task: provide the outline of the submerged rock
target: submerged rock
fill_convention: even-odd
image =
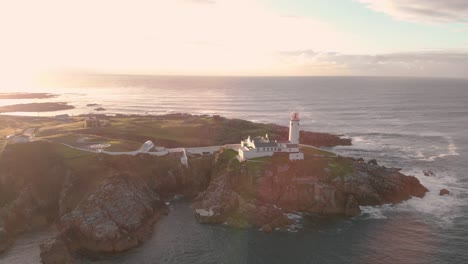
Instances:
[[[423,170],[424,177],[425,176],[434,176],[435,175],[433,171],[429,170]]]
[[[359,205],[357,201],[354,197],[355,196],[350,195],[347,200],[345,208],[345,215],[349,217],[356,216],[360,214],[361,212]]]
[[[10,236],[6,230],[2,227],[0,227],[0,253],[1,253],[7,249],[13,242],[12,238]]]
[[[450,193],[447,189],[441,189],[439,193],[440,196],[447,195],[451,194]]]
[[[43,264],[67,264],[72,263],[72,257],[65,243],[59,238],[53,238],[40,243],[40,254],[41,260]]]

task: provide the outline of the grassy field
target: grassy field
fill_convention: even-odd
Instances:
[[[304,153],[304,157],[307,158],[315,156],[333,157],[336,156],[334,153],[327,151],[315,148],[309,147],[300,147],[300,151]]]
[[[96,128],[84,128],[84,116],[73,117],[66,121],[58,120],[52,117],[28,117],[0,115],[0,147],[4,146],[4,136],[10,133],[21,131],[25,128],[36,128],[35,138],[39,140],[47,140],[52,142],[68,144],[79,147],[88,147],[92,144],[101,143],[112,144],[108,151],[136,151],[146,140],[151,140],[156,145],[170,148],[177,147],[194,147],[220,145],[237,143],[249,136],[258,136],[268,134],[271,140],[283,140],[286,135],[287,129],[273,124],[263,124],[237,119],[229,119],[217,116],[197,116],[185,114],[172,114],[160,116],[97,116],[108,124],[104,127]],[[301,148],[306,157],[319,155],[324,156],[330,156],[334,154],[312,148]],[[81,140],[86,137],[89,140]]]

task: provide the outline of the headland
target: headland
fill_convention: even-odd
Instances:
[[[415,177],[401,174],[398,169],[382,167],[374,160],[367,162],[340,156],[321,148],[352,144],[351,140],[330,134],[298,131],[300,139],[298,146],[304,160],[291,160],[285,155],[271,155],[245,160],[239,159],[236,145],[249,136],[262,136],[268,134],[268,139],[280,142],[288,139],[288,127],[272,124],[262,124],[216,116],[197,116],[185,114],[174,114],[161,116],[92,116],[22,117],[0,116],[0,208],[0,250],[6,249],[17,236],[34,229],[54,225],[59,231],[57,237],[41,244],[41,256],[44,263],[70,262],[75,254],[120,252],[137,246],[150,236],[153,224],[168,213],[166,205],[176,195],[193,201],[194,219],[207,224],[226,224],[240,228],[253,227],[269,232],[292,224],[286,213],[298,212],[316,215],[351,217],[360,214],[360,206],[402,202],[414,196],[423,197],[427,190]],[[214,151],[190,151],[214,145]]]

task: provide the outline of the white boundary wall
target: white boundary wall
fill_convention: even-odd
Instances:
[[[304,158],[304,154],[299,152],[295,153],[290,153],[289,156],[289,160],[293,161],[296,160],[303,160]]]
[[[241,149],[239,149],[239,156],[241,160],[242,161],[255,158],[269,156],[273,156],[274,152],[270,151],[271,152],[265,151],[259,151],[253,150],[245,151]]]

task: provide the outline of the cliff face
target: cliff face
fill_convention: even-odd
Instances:
[[[0,249],[5,249],[19,233],[56,223],[61,233],[55,240],[44,244],[44,259],[55,259],[54,250],[47,250],[53,248],[65,248],[71,252],[77,251],[112,252],[125,250],[137,245],[146,239],[151,232],[153,223],[167,211],[163,201],[177,194],[182,194],[188,197],[194,196],[200,191],[206,188],[210,180],[212,157],[208,156],[190,157],[190,169],[182,166],[177,155],[158,157],[148,155],[128,156],[112,156],[77,152],[64,146],[43,142],[33,142],[25,144],[9,145],[0,159]]]
[[[358,160],[353,160],[354,172],[347,175],[341,180],[335,183],[336,187],[345,192],[353,195],[357,200],[360,205],[379,205],[387,203],[398,203],[409,199],[413,196],[423,198],[428,189],[421,185],[417,177],[405,175],[399,172],[399,169],[391,168],[386,168],[378,165],[374,162],[365,163]]]
[[[134,247],[146,239],[151,233],[153,223],[165,212],[165,204],[160,198],[141,178],[124,174],[115,176],[104,183],[93,193],[79,203],[77,207],[71,212],[61,217],[59,222],[61,234],[68,246],[73,250],[83,250],[103,252],[116,252],[125,250],[129,248]]]
[[[283,214],[289,212],[298,212],[313,213],[325,215],[339,215],[354,216],[360,213],[359,205],[380,205],[386,203],[397,203],[408,199],[413,196],[422,197],[428,191],[415,177],[403,175],[396,169],[382,167],[375,164],[366,164],[359,161],[340,157],[327,159],[325,164],[321,164],[325,159],[317,159],[313,160],[292,162],[276,157],[270,159],[251,161],[240,163],[236,161],[225,162],[217,172],[207,190],[199,195],[193,205],[196,219],[203,223],[227,223],[234,226],[252,226],[268,229],[282,226],[288,223]],[[273,208],[266,212],[263,208]],[[257,221],[260,217],[264,221]],[[337,165],[342,168],[336,169]]]
[[[167,212],[164,202],[179,193],[189,197],[195,197],[193,206],[197,220],[204,223],[226,223],[239,227],[255,226],[267,231],[291,223],[284,213],[295,211],[328,215],[335,214],[352,216],[360,213],[359,205],[374,205],[399,202],[414,196],[422,197],[427,191],[416,178],[401,174],[398,170],[381,167],[376,164],[340,157],[330,156],[317,150],[306,152],[306,161],[291,162],[283,157],[270,157],[239,163],[233,150],[224,150],[213,156],[189,156],[189,169],[181,165],[179,156],[171,154],[163,157],[156,157],[148,155],[126,156],[113,156],[79,152],[64,146],[45,142],[34,142],[26,144],[9,145],[0,158],[0,251],[6,248],[18,233],[54,223],[59,227],[60,233],[55,239],[46,242],[41,246],[43,263],[54,263],[59,260],[69,261],[71,253],[77,251],[110,252],[122,251],[136,246],[147,238],[151,232],[154,222]]]
[[[59,194],[63,180],[63,176],[67,174],[67,170],[61,159],[52,152],[47,149],[48,144],[40,143],[33,144],[35,145],[23,144],[13,145],[8,147],[0,158],[0,227],[3,240],[10,241],[19,233],[46,226],[56,219],[58,206]]]

